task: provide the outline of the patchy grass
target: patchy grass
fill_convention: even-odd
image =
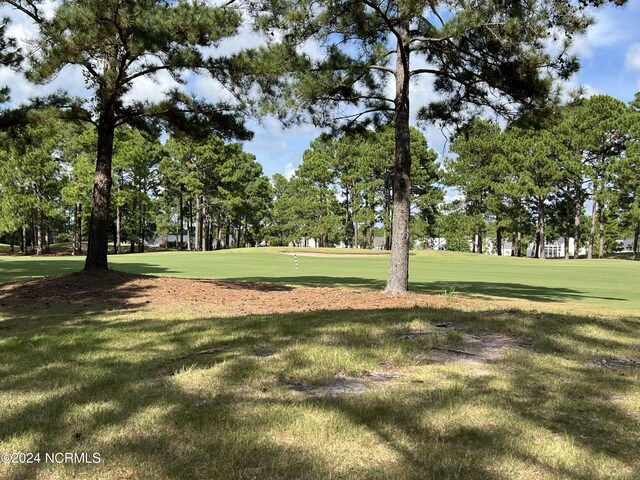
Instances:
[[[0,479],[159,479],[192,478],[241,479],[411,478],[506,479],[631,479],[640,477],[640,368],[604,368],[596,363],[603,358],[640,359],[640,319],[630,315],[611,318],[509,310],[476,312],[445,308],[322,311],[220,318],[186,308],[176,313],[149,306],[83,301],[75,302],[73,314],[66,305],[45,304],[41,312],[12,302],[0,308],[0,449],[4,452],[98,452],[100,464],[0,464]],[[467,337],[491,334],[522,341],[488,362],[461,353]],[[349,382],[363,386],[348,395],[336,388]],[[431,358],[433,352],[449,352],[444,362]]]

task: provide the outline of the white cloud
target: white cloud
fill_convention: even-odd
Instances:
[[[165,71],[160,71],[156,76],[145,76],[136,78],[132,83],[132,88],[125,95],[123,99],[125,102],[138,101],[160,102],[165,96],[165,92],[169,90],[181,86]]]
[[[292,161],[286,164],[284,170],[284,176],[289,180],[292,178],[299,165],[300,164],[297,164]]]
[[[237,98],[222,84],[218,80],[206,75],[197,75],[193,84],[196,92],[198,94],[207,100],[213,102],[222,101],[224,102],[235,103]]]
[[[615,10],[610,8],[601,9],[594,13],[597,22],[589,28],[586,34],[575,38],[571,51],[580,57],[590,59],[594,57],[594,49],[613,46],[622,42],[629,36],[630,32],[619,24],[619,16]]]
[[[625,59],[625,65],[627,69],[632,70],[640,70],[640,43],[635,43],[628,48],[626,52]]]

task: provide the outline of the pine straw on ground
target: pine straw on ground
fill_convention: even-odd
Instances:
[[[399,296],[381,292],[331,287],[307,287],[277,284],[204,280],[136,275],[112,270],[80,272],[62,276],[51,277],[0,285],[0,308],[9,311],[29,311],[66,306],[70,308],[110,310],[129,309],[208,311],[215,310],[217,314],[226,315],[264,314],[323,310],[429,307],[445,307],[469,308],[481,301],[462,297],[451,300],[442,295],[412,293]]]

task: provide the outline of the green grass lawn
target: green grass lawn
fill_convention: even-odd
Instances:
[[[495,299],[514,298],[536,305],[536,311],[501,310],[465,311],[448,308],[343,310],[220,318],[206,313],[80,300],[34,308],[26,286],[23,303],[0,300],[0,452],[41,452],[40,464],[0,463],[0,479],[157,479],[455,479],[476,480],[535,479],[640,479],[640,369],[601,366],[626,359],[640,361],[639,264],[617,260],[565,262],[435,253],[412,256],[411,277],[413,289],[439,292],[449,289],[488,298],[488,308]],[[209,253],[154,253],[109,257],[115,269],[148,274],[374,288],[384,285],[388,257],[300,257],[297,271],[292,258],[272,248]],[[0,282],[80,270],[82,257],[0,257]],[[492,338],[499,335],[522,342],[487,361],[469,354],[468,338]],[[99,464],[44,463],[45,452],[99,453]],[[358,394],[321,394],[347,382]],[[380,373],[397,376],[388,381],[374,380]],[[581,309],[594,309],[603,315],[583,314]],[[549,311],[559,303],[568,313]],[[452,322],[447,331],[435,325],[441,322]]]
[[[415,291],[440,293],[446,291],[462,294],[522,300],[539,304],[556,304],[611,313],[640,312],[640,263],[615,259],[567,261],[485,256],[448,252],[420,252],[410,258],[410,288]],[[189,252],[166,252],[109,256],[112,268],[128,272],[180,277],[260,281],[316,286],[338,285],[361,288],[384,288],[390,258],[384,256],[372,257],[298,257],[299,268],[295,269],[293,256],[281,254],[283,249],[267,248],[255,248],[203,253]],[[83,258],[77,257],[33,258],[0,257],[0,282],[31,276],[54,275],[82,269]]]

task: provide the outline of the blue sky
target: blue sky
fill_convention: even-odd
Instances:
[[[583,84],[591,94],[610,94],[628,103],[640,88],[640,0],[632,0],[623,8],[607,7],[594,12],[598,22],[585,36],[577,38],[573,47],[582,64],[582,70],[567,83],[567,91]],[[259,123],[253,120],[248,124],[255,133],[254,139],[244,144],[245,149],[254,154],[262,164],[265,172],[269,176],[280,173],[290,176],[301,162],[303,153],[311,141],[320,134],[320,130],[310,125],[300,125],[286,130],[274,119],[266,119]],[[52,82],[44,86],[31,85],[20,75],[6,69],[0,69],[0,85],[7,85],[11,88],[13,103],[21,103],[31,96],[46,94],[61,88],[70,90],[71,94],[86,95],[83,85],[82,75],[79,70],[66,69]],[[131,98],[152,100],[161,98],[163,90],[176,85],[168,75],[161,75],[154,81],[141,78],[129,94]],[[224,89],[210,78],[192,76],[187,85],[198,94],[213,99],[225,97]],[[34,28],[25,18],[7,7],[1,7],[0,14],[8,16],[13,20],[8,33],[26,41],[34,32]],[[261,43],[246,24],[239,37],[220,46],[217,51],[229,52],[240,47],[248,47]],[[413,86],[412,103],[414,112],[429,98],[431,91],[429,80],[426,78]],[[430,145],[443,156],[446,152],[447,139],[438,128],[431,127],[424,130]],[[308,43],[304,51],[314,55],[316,46]],[[47,4],[51,6],[56,3],[51,0]]]

